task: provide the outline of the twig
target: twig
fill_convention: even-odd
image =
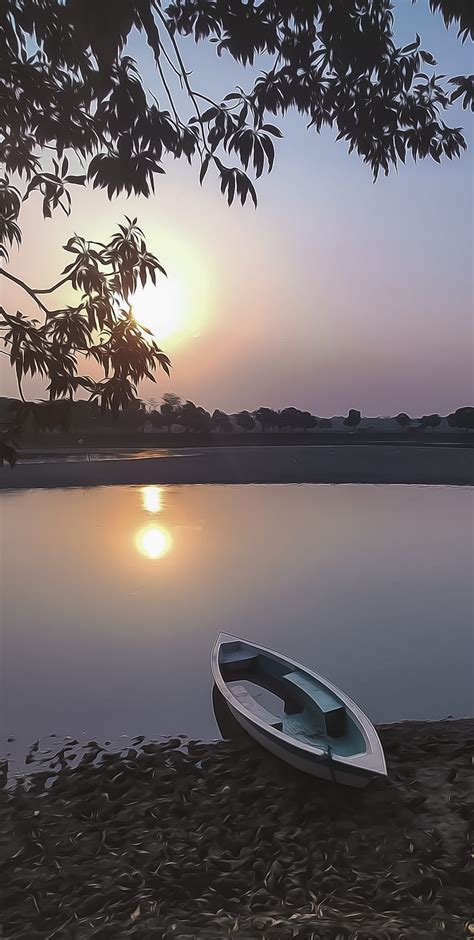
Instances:
[[[52,940],[53,937],[57,935],[59,931],[64,929],[74,918],[74,915],[71,915],[65,922],[50,933],[46,939],[47,940]]]
[[[178,46],[174,37],[170,31],[167,23],[156,1],[157,0],[153,0],[153,5],[166,31],[173,46],[174,51],[180,67],[184,83],[189,96],[192,102],[200,125],[203,140],[206,151],[213,157],[214,156],[208,145],[204,125],[202,120],[202,116],[193,91],[188,80],[188,74]]]
[[[166,79],[161,63],[157,57],[156,61],[157,67],[164,87],[172,109],[176,122],[180,126],[181,122],[174,103],[171,92]]]
[[[72,271],[70,271],[67,275],[53,286],[49,288],[45,289],[32,289],[35,294],[44,294],[53,292],[69,280],[71,279]]]
[[[240,100],[233,105],[224,105],[223,103],[219,104],[217,102],[206,95],[196,91],[192,91],[196,98],[201,98],[220,110],[225,110],[223,111],[229,112],[234,110],[240,106]]]
[[[28,286],[25,282],[1,268],[0,269],[0,275],[4,276],[8,279],[12,281],[21,287],[34,299],[36,303],[43,311],[48,317],[52,313],[48,309],[36,295],[35,291]]]
[[[167,60],[170,66],[173,70],[180,80],[182,86],[182,76],[181,72],[175,65],[172,61],[165,48],[161,43],[161,50],[163,54]]]

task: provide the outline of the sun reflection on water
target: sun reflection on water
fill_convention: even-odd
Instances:
[[[142,489],[143,508],[150,513],[160,513],[163,507],[162,498],[162,489],[157,486],[144,486]]]
[[[149,525],[139,531],[136,537],[136,545],[140,553],[146,557],[154,560],[164,557],[169,551],[172,545],[172,541],[171,536],[167,529],[154,525]]]

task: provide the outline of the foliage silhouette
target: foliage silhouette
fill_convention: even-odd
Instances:
[[[256,421],[258,421],[261,426],[263,432],[271,428],[279,427],[279,414],[274,410],[267,407],[259,407],[253,414]]]
[[[224,433],[232,433],[234,428],[234,427],[228,415],[224,412],[218,409],[216,409],[213,413],[211,420],[211,429]]]
[[[162,428],[166,425],[166,420],[164,416],[160,412],[154,409],[149,412],[148,418],[153,429],[158,430]]]
[[[179,416],[181,405],[181,398],[173,393],[170,392],[163,395],[163,403],[160,408],[160,411],[165,421],[170,434],[173,424],[177,422]]]
[[[281,429],[287,427],[291,430],[309,430],[318,426],[318,419],[306,411],[302,411],[292,406],[280,410],[278,418],[278,425]]]
[[[251,431],[255,429],[255,420],[253,416],[247,411],[242,411],[236,415],[236,424],[244,431]]]
[[[269,120],[294,108],[316,132],[327,126],[369,165],[375,177],[407,157],[453,158],[467,145],[459,128],[448,126],[441,115],[459,98],[465,108],[474,107],[474,77],[458,75],[444,83],[431,53],[423,49],[419,35],[402,48],[396,45],[397,16],[390,0],[349,0],[339,3],[266,0],[258,4],[236,0],[175,0],[164,10],[158,0],[117,0],[113,3],[91,3],[87,0],[3,0],[0,12],[0,76],[5,85],[0,101],[0,156],[6,170],[0,189],[3,255],[7,245],[20,240],[19,214],[22,200],[37,190],[42,194],[44,216],[49,217],[58,207],[69,213],[71,204],[70,188],[88,181],[112,196],[122,191],[147,196],[154,191],[155,177],[163,174],[166,155],[199,161],[201,184],[211,164],[229,202],[257,198],[248,168],[258,177],[274,163],[274,139],[283,135]],[[247,93],[237,86],[219,102],[193,87],[180,46],[181,36],[216,44],[218,57],[224,52],[252,71],[253,85]],[[458,26],[460,39],[474,38],[474,11],[469,1],[430,0],[430,8]],[[158,98],[146,88],[139,64],[126,53],[126,42],[137,32],[143,35],[154,57]],[[21,192],[10,180],[10,174],[17,174],[27,187]]]
[[[198,162],[200,184],[211,167],[227,200],[258,203],[251,172],[257,179],[275,163],[275,141],[283,135],[272,119],[296,109],[314,132],[329,126],[370,168],[375,178],[410,157],[440,159],[458,157],[466,145],[461,129],[447,124],[445,114],[458,99],[464,108],[474,108],[474,76],[457,75],[446,81],[435,71],[436,61],[418,36],[402,48],[394,42],[397,23],[390,0],[347,0],[343,3],[224,0],[176,0],[164,9],[158,0],[117,0],[95,4],[89,0],[4,0],[0,6],[0,212],[0,261],[7,262],[10,246],[21,244],[21,206],[34,192],[41,195],[43,216],[48,219],[59,209],[69,215],[73,190],[88,183],[105,190],[110,198],[119,193],[150,196],[169,156]],[[128,408],[141,377],[169,364],[162,352],[145,353],[142,337],[130,318],[112,318],[109,291],[102,297],[103,259],[93,255],[114,250],[118,261],[114,276],[125,302],[130,294],[131,257],[140,254],[145,280],[161,265],[145,261],[146,251],[128,235],[125,251],[76,238],[67,243],[77,256],[65,277],[52,287],[33,291],[24,279],[15,279],[47,318],[41,327],[24,316],[0,310],[0,321],[19,380],[34,370],[49,379],[49,397],[74,396],[80,386],[100,399],[102,406],[115,410]],[[224,52],[253,72],[249,92],[238,87],[218,101],[193,86],[180,46],[182,37],[214,43],[219,57]],[[430,0],[430,9],[458,27],[460,41],[474,36],[474,5],[463,0]],[[153,55],[158,98],[146,88],[139,65],[127,53],[126,44],[136,31],[143,35]],[[52,292],[68,280],[86,295],[86,306],[49,312],[39,296]],[[82,386],[75,357],[85,350],[112,366],[100,384]],[[106,350],[92,352],[89,332],[92,318],[111,329]],[[11,462],[11,443],[4,437],[1,454]],[[82,284],[82,255],[88,280]],[[0,275],[16,278],[0,267]]]
[[[206,434],[210,431],[211,423],[210,413],[201,407],[197,407],[192,401],[187,401],[180,407],[177,421],[186,431]]]
[[[209,412],[189,401],[183,404],[177,395],[169,393],[162,397],[170,399],[161,406],[165,413],[155,407],[148,407],[137,399],[125,412],[102,411],[96,402],[81,400],[57,400],[53,402],[25,403],[18,399],[0,398],[0,426],[24,422],[29,441],[37,435],[59,430],[64,435],[70,435],[74,443],[97,443],[98,439],[112,433],[114,442],[126,446],[128,435],[143,434],[146,424],[155,432],[171,433],[174,427],[180,427],[191,435],[208,436],[211,432],[215,435],[227,435],[232,432],[235,426],[247,433],[256,430],[256,422],[253,416],[245,411],[230,416],[219,409],[215,410],[211,418]],[[309,412],[300,412],[302,423],[301,431],[308,431],[316,427],[322,431],[332,428],[336,438],[345,432],[347,425],[334,427],[330,419],[313,417]],[[452,429],[474,430],[474,407],[466,406],[445,418]],[[281,419],[281,415],[286,409],[279,412],[269,409],[264,410],[269,412],[267,429],[272,428],[288,439],[287,418]],[[436,414],[413,420],[412,432],[419,435],[428,428],[436,429],[443,419]],[[385,419],[382,430],[371,424],[362,430],[375,432],[375,437],[386,434]],[[12,460],[14,464],[16,454],[12,448]],[[391,420],[398,424],[398,415]],[[148,402],[156,406],[157,401]]]
[[[300,425],[303,430],[310,430],[314,429],[318,427],[318,419],[313,415],[310,412],[304,411],[301,417],[301,425]]]
[[[461,428],[467,432],[470,430],[474,430],[474,407],[466,406],[458,409],[453,413],[448,416],[448,423],[450,427]]]
[[[355,429],[360,424],[361,420],[361,415],[360,411],[354,409],[350,409],[347,417],[344,419],[343,424],[348,427]]]
[[[437,414],[432,414],[430,415],[425,415],[420,419],[419,426],[422,430],[426,430],[429,427],[432,431],[441,424],[441,417]]]
[[[99,243],[77,236],[71,237],[63,248],[74,258],[65,267],[58,282],[46,290],[33,289],[11,274],[4,272],[5,276],[20,286],[36,303],[41,320],[31,320],[18,310],[12,315],[0,306],[0,326],[10,362],[15,371],[20,395],[25,405],[15,416],[14,426],[20,426],[31,412],[38,414],[39,407],[51,423],[60,412],[60,402],[71,401],[78,391],[87,394],[91,401],[97,401],[102,411],[126,409],[136,401],[138,383],[145,378],[155,381],[156,368],[160,367],[169,375],[170,361],[150,334],[136,323],[131,305],[132,294],[140,283],[144,284],[149,277],[155,283],[157,274],[164,272],[159,260],[148,251],[143,233],[134,219],[127,219],[111,237],[108,243]],[[23,378],[38,375],[46,381],[51,405],[25,402],[22,389]],[[76,302],[66,308],[46,305],[41,297],[46,293],[52,294],[66,283],[77,293]],[[82,371],[92,359],[100,369],[103,378],[93,379]],[[1,444],[11,446],[12,426],[5,433]]]
[[[284,428],[288,427],[291,430],[295,430],[301,427],[301,420],[302,412],[298,409],[292,406],[281,409],[279,416],[279,427]]]
[[[176,393],[170,392],[165,392],[162,397],[163,402],[171,407],[176,410],[181,406],[182,402],[181,398]]]
[[[411,424],[411,418],[405,413],[400,413],[395,417],[395,421],[400,425],[401,430],[403,430]]]

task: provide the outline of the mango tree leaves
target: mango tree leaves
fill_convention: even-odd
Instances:
[[[158,367],[169,375],[170,361],[149,332],[140,327],[134,318],[130,298],[139,283],[155,282],[158,274],[164,275],[165,271],[159,260],[148,250],[144,236],[135,219],[127,218],[106,244],[90,241],[77,235],[69,239],[64,248],[74,258],[63,271],[63,276],[53,287],[41,290],[34,289],[4,270],[0,272],[19,286],[37,303],[42,321],[26,317],[20,310],[13,314],[0,307],[0,328],[2,341],[17,378],[21,398],[23,378],[38,375],[48,381],[47,390],[51,404],[52,427],[59,414],[58,402],[70,400],[79,392],[98,402],[102,411],[128,408],[136,398],[138,384],[145,378],[154,381]],[[53,293],[67,283],[79,294],[77,305],[50,309],[40,296]],[[97,380],[83,374],[83,364],[92,359],[101,369],[104,377]],[[0,429],[0,440],[7,449],[0,452],[0,460],[10,460],[8,429]],[[22,421],[26,420],[33,406],[26,403],[20,415]],[[48,403],[42,403],[42,414],[46,414]]]
[[[460,98],[464,110],[474,107],[473,76],[455,76],[451,93],[435,73],[423,77],[422,70],[437,66],[433,55],[423,47],[419,36],[400,49],[394,41],[397,14],[389,0],[347,0],[343,3],[325,3],[229,0],[176,0],[164,9],[154,0],[120,0],[99,4],[84,0],[4,0],[0,6],[0,160],[6,171],[0,183],[0,257],[7,258],[8,247],[21,239],[19,219],[21,200],[39,189],[45,218],[60,208],[69,214],[71,203],[70,187],[88,182],[105,190],[110,198],[121,192],[150,197],[167,155],[199,160],[201,182],[212,164],[228,202],[257,200],[251,177],[273,169],[274,138],[282,135],[267,119],[295,108],[316,132],[326,125],[370,166],[374,177],[411,155],[414,159],[456,157],[466,145],[460,128],[448,126],[440,116]],[[218,55],[227,54],[249,69],[256,69],[250,91],[233,90],[219,103],[195,88],[178,43],[182,36],[214,43]],[[456,23],[462,41],[474,36],[474,8],[471,0],[429,0],[432,11],[442,15],[447,26]],[[126,44],[134,30],[143,33],[155,59],[157,96],[147,88],[139,66],[126,51]],[[23,195],[8,181],[13,173],[26,183]],[[260,57],[274,59],[267,72],[258,68]],[[231,166],[234,155],[240,164]]]
[[[457,102],[466,111],[474,108],[474,77],[460,75],[447,79],[435,72],[436,61],[417,35],[402,48],[395,44],[397,8],[388,0],[346,0],[342,3],[223,0],[175,0],[164,9],[156,0],[116,0],[97,4],[85,0],[2,0],[0,7],[0,165],[0,262],[7,260],[10,247],[21,243],[21,203],[39,191],[45,218],[60,209],[69,214],[73,187],[89,183],[113,196],[121,192],[150,197],[168,156],[198,161],[200,183],[212,168],[227,202],[258,202],[253,180],[274,167],[275,139],[283,135],[271,118],[295,109],[316,133],[326,126],[370,167],[374,177],[408,158],[453,159],[467,146],[461,128],[447,125],[444,114]],[[49,398],[73,397],[81,388],[107,408],[127,407],[139,381],[159,368],[169,370],[169,359],[131,322],[128,301],[136,288],[164,272],[159,260],[149,253],[135,220],[128,220],[106,245],[75,237],[65,246],[70,258],[57,285],[36,291],[0,267],[0,274],[14,280],[36,301],[44,322],[36,324],[21,313],[0,312],[0,328],[20,386],[25,375],[48,377]],[[179,47],[182,36],[214,43],[218,55],[229,55],[254,72],[248,92],[237,86],[218,103],[197,88]],[[471,0],[429,0],[430,9],[458,28],[460,40],[474,39],[474,7]],[[153,95],[126,45],[134,29],[143,34],[154,55]],[[67,282],[79,293],[77,306],[52,310],[40,298]],[[94,358],[104,370],[104,378],[95,383],[80,373],[84,358]]]

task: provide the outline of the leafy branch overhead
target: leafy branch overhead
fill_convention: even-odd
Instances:
[[[164,8],[157,0],[118,0],[93,3],[89,0],[3,0],[0,9],[0,161],[6,170],[0,185],[0,249],[5,260],[8,245],[20,241],[19,215],[22,201],[39,190],[46,218],[59,208],[69,213],[72,187],[88,182],[112,195],[123,192],[149,196],[167,155],[199,161],[201,183],[209,167],[213,167],[228,201],[257,199],[250,173],[258,177],[273,167],[275,139],[283,135],[272,120],[295,108],[316,132],[327,126],[369,165],[375,177],[408,157],[453,158],[466,146],[461,129],[446,124],[444,114],[458,98],[465,109],[474,107],[474,77],[459,75],[449,80],[436,73],[436,61],[418,37],[401,49],[394,40],[397,13],[389,0],[298,0],[282,3],[277,0],[176,0]],[[198,78],[188,72],[182,50],[189,40],[213,42],[218,56],[228,55],[253,71],[249,90],[233,89],[219,102],[197,88]],[[461,41],[474,37],[474,6],[470,0],[430,0],[430,9],[458,28]],[[127,43],[135,30],[144,36],[154,56],[153,92],[148,90]]]
[[[170,361],[149,333],[136,323],[129,300],[140,282],[143,286],[149,278],[155,284],[157,275],[166,273],[158,259],[148,251],[143,234],[135,221],[128,219],[105,245],[76,236],[70,238],[64,248],[72,257],[57,283],[46,289],[34,289],[7,271],[0,269],[1,274],[18,285],[36,303],[39,319],[31,319],[18,310],[14,315],[0,306],[0,322],[1,336],[11,364],[16,373],[20,395],[23,400],[22,383],[25,377],[39,376],[50,381],[47,387],[50,400],[73,398],[78,389],[100,404],[102,411],[126,409],[136,397],[138,383],[146,378],[154,381],[156,368],[161,368],[169,375]],[[77,303],[66,308],[47,306],[42,298],[46,294],[52,294],[66,283],[78,293]],[[100,368],[103,377],[94,379],[83,373],[88,361],[94,361]]]
[[[369,166],[374,178],[407,159],[457,157],[466,146],[461,128],[446,123],[446,115],[453,103],[474,110],[474,75],[443,76],[419,37],[401,48],[395,41],[397,11],[389,0],[176,0],[165,7],[157,0],[2,0],[0,7],[0,264],[7,262],[10,249],[21,244],[21,207],[34,194],[41,197],[43,217],[71,210],[73,191],[87,184],[106,191],[109,198],[121,193],[149,197],[170,156],[198,164],[200,184],[213,171],[228,202],[257,203],[255,180],[273,169],[277,139],[283,136],[277,122],[289,110],[297,110],[312,131],[328,128]],[[134,399],[140,379],[153,377],[158,366],[168,372],[169,360],[134,322],[128,302],[136,284],[154,278],[162,266],[148,250],[135,221],[128,220],[106,245],[73,236],[64,248],[73,256],[57,284],[36,290],[1,267],[0,275],[14,281],[37,306],[39,321],[0,308],[0,330],[22,394],[22,379],[38,374],[45,379],[52,404],[81,392],[114,411],[125,407]],[[214,101],[187,67],[184,51],[193,42],[210,42],[219,57],[229,56],[250,72],[249,89],[231,88],[221,101]],[[428,0],[432,12],[442,16],[447,26],[456,26],[461,42],[474,38],[474,5],[471,0]],[[140,66],[129,52],[136,33],[145,38],[156,66],[146,84]],[[53,309],[44,298],[66,284],[79,293],[76,305]],[[99,365],[104,377],[95,381],[82,372],[88,359]],[[14,460],[14,451],[4,433],[0,459]]]

